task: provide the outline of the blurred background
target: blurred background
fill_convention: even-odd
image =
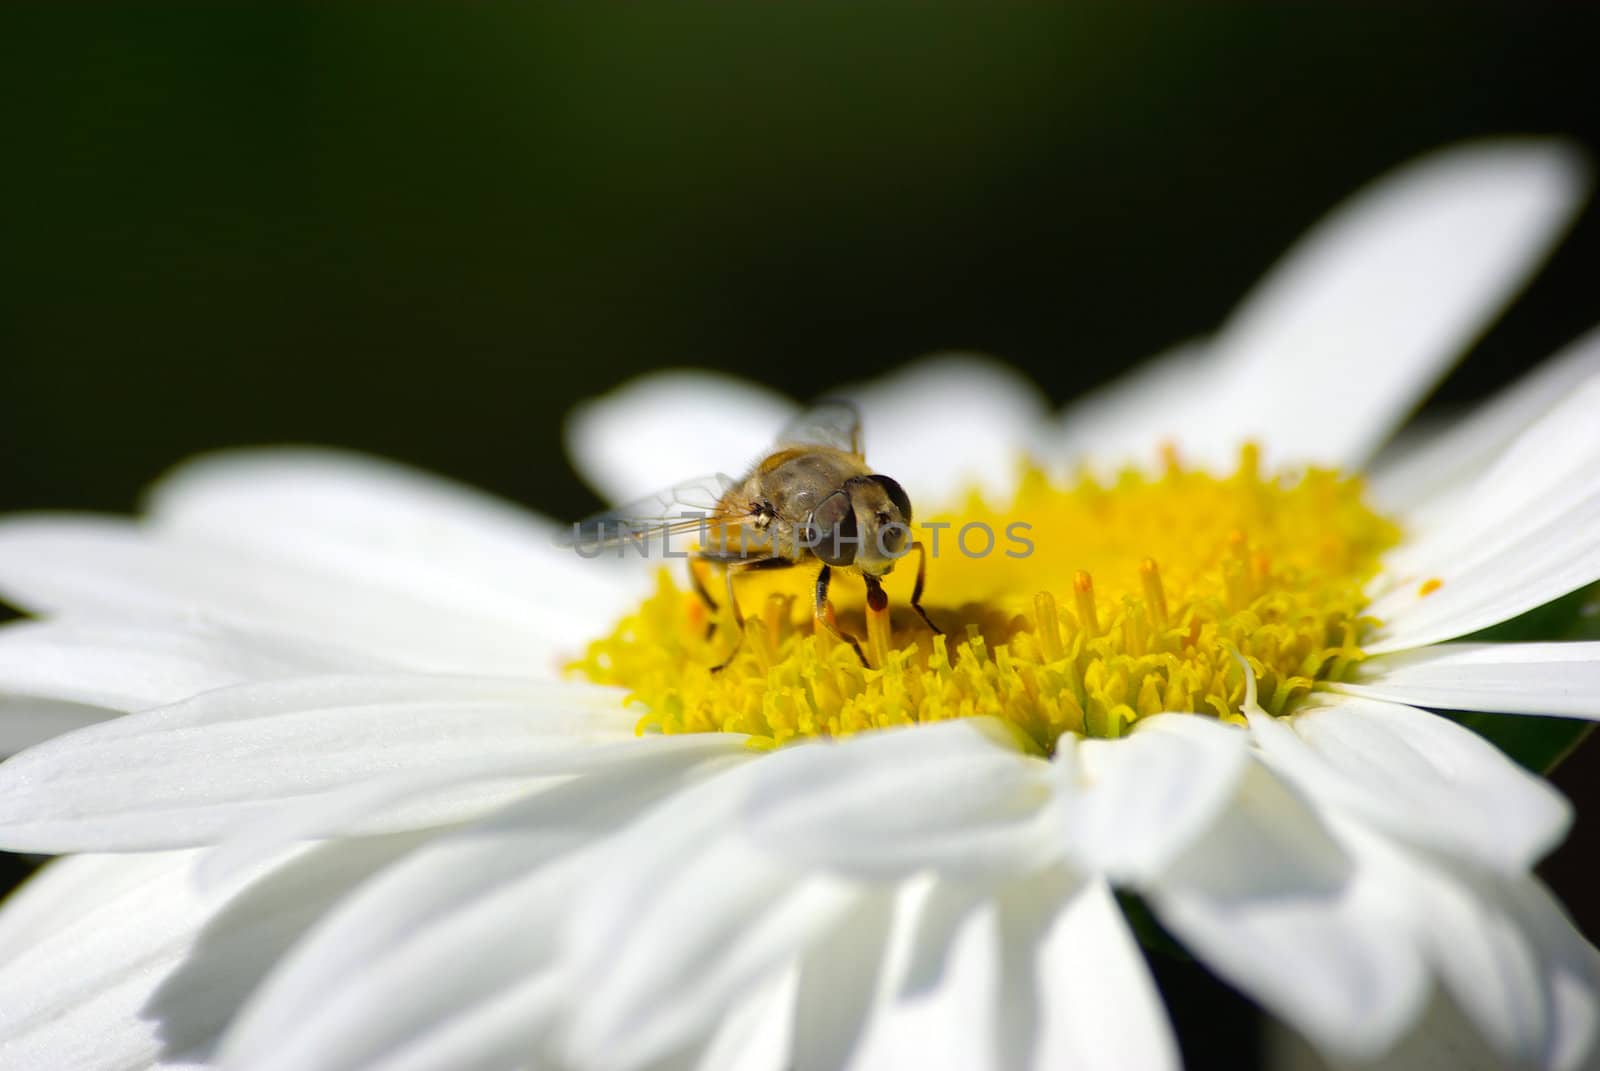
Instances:
[[[802,396],[942,348],[986,351],[1022,367],[1058,401],[1175,341],[1212,329],[1273,258],[1338,198],[1413,154],[1464,137],[1505,132],[1564,133],[1600,152],[1600,101],[1592,76],[1600,9],[1501,5],[1470,8],[1063,7],[924,3],[869,5],[271,5],[94,7],[9,3],[0,16],[0,98],[6,102],[0,194],[0,507],[128,510],[151,477],[191,452],[240,443],[297,441],[345,445],[422,465],[565,517],[596,504],[561,455],[561,418],[571,403],[648,368],[696,364],[744,374]],[[1441,391],[1438,408],[1486,395],[1600,319],[1600,213],[1589,212],[1532,288]],[[1600,934],[1600,886],[1587,869],[1600,852],[1600,745],[1590,745],[1555,778],[1581,805],[1574,837],[1545,871],[1592,938]],[[1195,968],[1169,967],[1163,977],[1192,1058],[1246,1059],[1253,1043],[1247,1012]]]

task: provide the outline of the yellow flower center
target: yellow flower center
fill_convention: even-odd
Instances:
[[[923,605],[945,635],[934,635],[908,606],[917,558],[907,557],[887,580],[891,611],[869,612],[859,575],[836,569],[831,596],[840,629],[860,638],[869,663],[811,622],[813,567],[742,575],[736,583],[746,628],[730,663],[714,671],[735,649],[733,617],[725,605],[713,614],[699,597],[663,570],[656,591],[610,635],[594,642],[574,668],[596,682],[625,686],[645,710],[639,729],[675,733],[729,731],[750,734],[756,745],[974,715],[998,716],[1041,753],[1050,753],[1062,733],[1115,738],[1140,718],[1160,712],[1188,712],[1239,721],[1245,683],[1233,651],[1249,661],[1266,711],[1285,714],[1321,681],[1341,679],[1362,656],[1361,637],[1376,621],[1363,616],[1363,588],[1400,532],[1364,503],[1360,482],[1326,469],[1264,476],[1248,446],[1235,473],[1224,478],[1181,467],[1170,454],[1160,476],[1128,470],[1107,484],[1085,475],[1063,487],[1026,467],[1013,500],[998,508],[973,493],[959,510],[916,524],[916,536],[931,547]]]

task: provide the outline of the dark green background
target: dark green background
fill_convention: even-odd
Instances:
[[[560,453],[561,417],[571,402],[642,370],[684,363],[733,370],[799,393],[880,371],[933,348],[978,348],[1020,364],[1059,400],[1174,341],[1209,329],[1290,240],[1343,193],[1410,155],[1462,137],[1495,132],[1564,132],[1600,149],[1593,67],[1600,15],[1574,7],[1300,9],[731,3],[726,5],[6,6],[0,16],[0,425],[0,507],[129,507],[148,478],[190,452],[229,444],[293,440],[344,444],[420,463],[564,516],[593,505]],[[1446,403],[1485,394],[1600,319],[1600,220],[1590,213],[1539,281],[1444,390]],[[1591,746],[1557,775],[1584,807],[1573,839],[1547,871],[1590,933],[1600,932],[1600,892],[1587,868],[1600,843],[1599,757]],[[1200,1037],[1211,1006],[1199,997],[1175,1003],[1183,1027]]]

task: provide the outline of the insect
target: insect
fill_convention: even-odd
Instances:
[[[654,537],[665,550],[672,535],[696,532],[699,544],[687,552],[694,589],[713,613],[719,608],[702,575],[703,567],[721,571],[738,638],[733,651],[713,671],[724,669],[738,653],[744,629],[733,581],[743,573],[819,564],[814,586],[814,618],[818,626],[846,644],[867,664],[859,640],[838,630],[829,613],[828,592],[836,569],[860,573],[871,610],[885,612],[888,600],[880,582],[902,556],[916,552],[919,564],[910,604],[931,630],[940,632],[921,605],[928,558],[923,544],[911,538],[912,504],[899,482],[872,471],[863,457],[859,411],[848,402],[828,400],[803,413],[780,432],[775,447],[738,480],[721,474],[682,483],[658,494],[578,522],[564,542],[594,556],[601,548],[638,546],[644,554]]]

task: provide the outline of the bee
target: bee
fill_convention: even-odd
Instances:
[[[858,640],[838,630],[829,611],[828,593],[836,570],[848,570],[862,576],[870,609],[885,612],[888,600],[881,583],[900,558],[916,552],[919,562],[910,605],[933,632],[940,633],[921,604],[928,558],[923,544],[911,538],[912,506],[904,489],[892,477],[872,471],[863,457],[860,414],[850,402],[827,401],[808,409],[780,432],[775,447],[738,479],[720,474],[685,482],[640,501],[579,521],[561,541],[593,558],[604,548],[636,547],[645,555],[653,537],[669,556],[688,557],[692,586],[713,615],[719,609],[701,571],[720,571],[737,631],[735,648],[713,671],[724,669],[737,654],[745,629],[733,581],[741,574],[818,564],[814,587],[814,619],[818,627],[851,646],[864,665],[868,663]],[[670,536],[695,531],[699,543],[683,555],[670,555]]]

